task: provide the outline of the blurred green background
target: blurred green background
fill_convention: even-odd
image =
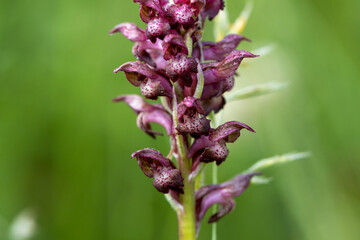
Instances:
[[[166,137],[160,137],[155,141],[137,129],[133,112],[124,104],[113,104],[110,99],[120,94],[139,93],[139,89],[132,87],[122,74],[114,75],[112,70],[125,62],[135,60],[131,53],[132,43],[120,35],[109,36],[107,32],[116,24],[123,22],[135,22],[144,27],[138,17],[138,5],[129,0],[90,1],[79,0],[47,1],[41,0],[25,1],[1,0],[0,8],[0,239],[7,239],[8,229],[16,216],[25,209],[31,209],[36,217],[37,233],[33,239],[50,240],[98,240],[177,239],[176,217],[162,196],[151,185],[152,180],[145,177],[130,156],[132,152],[145,147],[156,148],[165,153],[169,150]],[[271,184],[251,187],[246,193],[238,198],[236,210],[218,223],[219,239],[238,239],[351,240],[360,238],[360,126],[359,100],[360,78],[360,1],[312,0],[257,0],[244,35],[253,40],[240,46],[248,51],[272,43],[277,46],[274,51],[241,67],[242,76],[236,83],[238,88],[268,81],[290,82],[290,87],[283,92],[229,104],[225,120],[237,120],[247,123],[256,130],[256,134],[244,133],[238,141],[230,146],[230,157],[220,168],[220,181],[227,180],[261,158],[294,151],[312,151],[311,158],[267,170],[264,175],[275,177]],[[228,8],[233,21],[244,7],[244,1],[228,0]],[[211,227],[203,223],[199,240],[210,239]],[[205,39],[213,40],[212,27],[209,23]]]

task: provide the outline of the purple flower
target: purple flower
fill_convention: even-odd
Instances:
[[[170,82],[166,78],[161,75],[157,73],[146,64],[139,61],[129,62],[122,65],[113,71],[116,73],[120,71],[124,72],[128,81],[135,86],[140,86],[142,94],[146,97],[152,99],[157,99],[158,96],[165,96],[172,97],[171,89],[172,89]]]
[[[157,123],[161,125],[166,129],[167,135],[171,136],[173,132],[172,121],[170,114],[166,111],[162,105],[156,104],[150,104],[143,100],[144,99],[137,95],[122,95],[112,100],[116,102],[122,101],[126,102],[133,110],[138,116],[137,119],[137,125],[140,129],[144,131],[152,137],[155,138],[155,135],[162,135],[162,133],[156,132],[151,129],[150,123]]]
[[[215,113],[219,112],[224,106],[226,102],[224,97],[222,96],[216,96],[218,97],[206,98],[200,102],[204,110],[204,115],[207,116],[212,110]]]
[[[214,61],[221,61],[229,54],[234,50],[236,49],[240,42],[244,40],[249,41],[251,41],[250,40],[240,35],[234,34],[230,34],[225,37],[222,41],[214,43],[215,42],[202,42],[203,48],[204,60],[209,61],[209,60]],[[198,45],[194,50],[193,52],[193,56],[197,58],[200,58],[200,49]]]
[[[160,16],[161,17],[163,17],[165,13],[164,8],[163,10],[164,1],[162,1],[162,3],[158,0],[134,0],[134,2],[140,3],[140,18],[141,18],[143,22],[147,23],[151,21],[153,19]]]
[[[189,4],[184,4],[182,5],[174,5],[170,6],[169,11],[169,15],[172,22],[172,24],[177,24],[182,26],[186,29],[188,29],[194,26],[195,22],[195,20],[196,8],[194,8]]]
[[[181,78],[181,81],[185,86],[190,87],[192,83],[192,73],[196,73],[197,71],[197,63],[195,59],[191,57],[187,57],[184,54],[180,54],[175,57],[177,58],[170,60],[166,68],[166,72],[171,79],[174,82]]]
[[[224,7],[224,0],[132,0],[140,5],[140,17],[146,25],[145,30],[132,23],[123,23],[116,26],[111,30],[109,34],[120,33],[134,43],[132,52],[138,61],[128,62],[115,69],[114,73],[124,72],[126,79],[133,85],[140,88],[141,94],[146,98],[156,100],[161,97],[161,104],[151,104],[138,95],[122,95],[114,99],[115,102],[126,102],[137,115],[137,126],[153,138],[163,134],[152,130],[152,123],[160,124],[165,130],[169,138],[171,148],[167,159],[159,151],[147,148],[133,153],[131,158],[136,158],[139,166],[146,176],[153,179],[153,186],[162,193],[169,193],[166,197],[177,213],[181,222],[179,232],[181,236],[185,230],[181,227],[188,225],[194,227],[194,218],[188,216],[195,216],[188,209],[196,207],[196,224],[198,228],[208,208],[216,203],[220,205],[219,211],[210,217],[209,222],[214,222],[233,210],[235,205],[233,198],[241,194],[248,186],[252,177],[258,173],[240,175],[229,181],[222,184],[205,186],[200,188],[195,192],[195,180],[199,173],[204,170],[205,163],[214,162],[218,165],[224,161],[229,153],[226,143],[233,143],[240,135],[240,131],[244,128],[252,132],[256,132],[247,125],[239,122],[228,122],[212,130],[210,120],[205,117],[212,112],[216,113],[224,107],[225,101],[223,94],[233,88],[237,70],[243,58],[251,58],[257,56],[246,51],[236,50],[240,42],[248,39],[240,35],[230,34],[221,41],[215,42],[202,41],[204,25],[206,18],[212,20]],[[176,159],[179,170],[171,160],[172,156]],[[195,229],[190,229],[190,234],[195,235]]]
[[[231,76],[231,77],[223,79],[221,81],[209,83],[205,84],[201,98],[201,99],[205,100],[206,99],[210,99],[214,97],[218,97],[222,95],[225,92],[229,91],[233,88],[234,84],[235,81],[233,76]]]
[[[224,1],[222,0],[206,0],[206,2],[205,6],[201,11],[201,16],[204,20],[208,17],[210,21],[211,20],[217,15],[219,11],[224,9]]]
[[[175,31],[172,31],[171,33],[166,36],[165,37],[162,43],[163,55],[164,59],[167,60],[174,59],[179,54],[188,55],[188,51],[184,38],[179,34]]]
[[[225,80],[233,76],[236,72],[240,64],[244,58],[253,58],[258,56],[243,50],[233,50],[230,54],[225,57],[221,62],[217,62],[207,63],[203,64],[203,68],[205,80],[205,84],[209,84]]]
[[[150,66],[158,70],[165,70],[167,63],[164,58],[163,56],[162,41],[158,39],[155,43],[153,43],[149,40],[138,42],[136,42],[134,46],[132,51],[134,56],[136,57]]]
[[[231,180],[221,184],[217,185],[209,185],[199,188],[196,192],[196,217],[198,228],[200,223],[200,222],[204,217],[206,212],[211,206],[215,204],[219,204],[219,208],[218,212],[214,214],[209,218],[208,223],[212,223],[217,221],[225,215],[229,213],[234,210],[235,206],[235,201],[232,199],[242,194],[248,187],[250,183],[252,177],[261,173],[251,173],[249,174],[242,174],[237,176]]]
[[[183,193],[183,179],[180,170],[175,167],[173,163],[169,159],[164,157],[159,151],[153,149],[145,148],[147,149],[140,150],[132,154],[132,158],[136,158],[138,162],[139,166],[145,175],[150,178],[154,178],[153,182],[153,186],[160,192],[167,193],[172,190]]]
[[[224,124],[215,129],[211,129],[209,136],[205,136],[203,135],[195,140],[188,152],[188,157],[194,159],[194,163],[193,170],[199,162],[206,162],[204,163],[215,161],[217,165],[221,164],[226,158],[229,153],[225,143],[233,143],[240,135],[241,129],[246,129],[252,132],[256,132],[252,128],[247,125],[246,124],[234,121],[232,121]]]
[[[210,121],[203,116],[204,112],[200,104],[200,100],[193,97],[187,97],[177,106],[179,124],[176,128],[179,133],[184,134],[189,134],[194,137],[198,137],[201,135],[208,135],[210,128]]]
[[[170,29],[170,25],[168,21],[166,19],[162,18],[155,18],[151,20],[148,23],[146,30],[146,34],[147,38],[151,40],[151,42],[155,43],[157,38],[162,39],[166,36],[165,35],[169,33]]]

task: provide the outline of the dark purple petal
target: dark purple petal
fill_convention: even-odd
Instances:
[[[152,111],[148,112],[142,112],[138,115],[137,122],[138,127],[144,131],[152,137],[155,138],[155,135],[162,135],[161,133],[153,131],[151,127],[150,123],[156,123],[162,125],[165,129],[167,133],[168,136],[172,135],[173,130],[172,125],[172,119],[170,115],[163,109],[159,108],[154,108]]]
[[[158,96],[166,96],[171,97],[170,88],[170,84],[166,81],[161,82],[161,81],[156,80],[152,79],[148,79],[146,82],[142,82],[140,86],[141,92],[146,98],[153,99],[157,99]],[[165,88],[163,84],[165,84],[167,85],[167,89]]]
[[[251,179],[254,175],[258,175],[260,173],[251,173],[249,174],[242,174],[237,176],[231,180],[219,185],[210,185],[199,188],[196,192],[196,213],[197,225],[199,226],[200,221],[202,220],[206,212],[212,205],[216,204],[220,205],[219,211],[211,216],[208,222],[211,223],[218,221],[222,217],[228,213],[230,213],[235,207],[235,201],[232,199],[242,194],[248,187],[250,183]]]
[[[143,22],[148,23],[149,21],[157,16],[157,12],[156,10],[149,7],[145,5],[142,5],[141,3],[140,8],[140,17]]]
[[[221,125],[210,133],[209,138],[210,141],[217,141],[224,140],[231,143],[235,141],[240,135],[240,130],[245,128],[246,129],[250,131],[255,133],[255,132],[252,128],[247,125],[246,124],[234,121],[232,121]]]
[[[185,114],[189,114],[193,115],[197,113],[203,115],[204,115],[204,112],[202,108],[200,100],[196,98],[190,96],[185,98],[184,99],[178,106],[177,109],[178,114],[178,118],[181,122],[181,120]]]
[[[193,137],[197,137],[201,135],[208,135],[210,128],[210,120],[209,120],[202,116],[204,112],[200,104],[200,100],[190,96],[184,99],[177,107],[177,111],[179,123],[176,128],[180,134],[185,134],[190,133]]]
[[[216,82],[223,81],[223,80],[233,76],[236,72],[241,62],[244,58],[251,58],[256,57],[259,55],[255,55],[243,50],[239,51],[240,50],[234,50],[228,55],[220,62],[216,63],[211,63],[203,64],[203,68],[205,81],[205,84],[210,84]]]
[[[155,135],[163,135],[158,132],[152,131],[150,123],[156,123],[162,125],[165,129],[168,135],[172,135],[173,131],[172,122],[172,118],[169,113],[165,110],[163,106],[159,104],[150,104],[148,103],[138,95],[123,95],[114,99],[115,102],[122,101],[126,102],[134,111],[138,115],[137,120],[137,126],[151,136],[155,138]]]
[[[212,74],[213,78],[208,78],[209,74],[208,75],[209,71],[207,71],[205,75],[205,82],[209,81],[211,79],[216,79],[214,80],[218,82],[206,83],[204,86],[203,92],[201,98],[202,100],[210,98],[217,97],[221,96],[224,92],[229,91],[233,88],[234,84],[234,78],[233,76],[228,78],[222,79],[224,78],[219,78],[213,75]]]
[[[235,209],[235,205],[236,205],[234,200],[230,198],[225,201],[221,202],[219,202],[219,207],[218,212],[214,213],[216,214],[211,215],[208,221],[208,223],[212,223],[216,222],[221,218]]]
[[[225,141],[217,141],[219,142],[215,142],[214,145],[208,147],[204,149],[202,153],[199,156],[199,161],[207,163],[215,161],[217,165],[220,165],[225,160],[229,153],[228,149],[227,149]]]
[[[201,97],[202,100],[207,99],[219,96],[223,93],[221,86],[222,85],[218,82],[213,83],[204,85],[203,91]],[[207,74],[204,74],[205,78],[205,83],[207,78],[206,79]]]
[[[136,158],[138,162],[139,166],[146,176],[150,178],[154,177],[153,186],[159,191],[164,193],[168,193],[170,189],[175,191],[182,192],[183,184],[183,179],[180,170],[176,169],[173,163],[169,159],[164,157],[159,151],[152,149],[147,148],[147,149],[140,150],[132,154],[132,158]]]
[[[191,6],[187,4],[180,5],[182,6],[174,5],[170,6],[169,11],[169,15],[172,20],[172,23],[180,24],[186,28],[189,28],[194,25],[195,21],[194,16],[196,9],[192,8]]]
[[[153,79],[157,78],[157,74],[145,64],[139,61],[134,61],[136,62],[128,62],[122,65],[114,70],[114,73],[118,73],[119,71],[123,71],[125,74],[128,81],[135,86],[140,86],[141,82],[149,78]]]
[[[163,57],[163,52],[161,42],[162,44],[162,41],[158,39],[155,43],[153,43],[149,40],[148,40],[141,42],[136,42],[134,46],[132,51],[135,57],[153,67],[160,70],[161,69],[165,69],[166,64],[167,64]]]
[[[132,158],[136,158],[140,167],[146,176],[150,177],[150,178],[154,176],[154,173],[164,168],[175,169],[175,167],[173,163],[168,159],[162,155],[159,151],[155,150],[156,149],[144,148],[146,149],[139,150],[135,152],[132,154]]]
[[[164,59],[168,60],[171,58],[175,58],[179,53],[181,54],[188,55],[188,50],[185,42],[183,37],[179,34],[176,32],[171,32],[173,33],[166,35],[162,43],[163,51],[163,55]]]
[[[162,39],[164,38],[167,33],[168,35],[168,33],[170,29],[170,25],[168,21],[163,18],[155,18],[151,20],[150,20],[147,26],[146,31],[146,36],[154,43],[155,43],[157,38]]]
[[[241,50],[234,50],[222,61],[221,61],[213,71],[216,76],[226,78],[230,77],[235,74],[235,73],[239,66],[241,62],[244,58],[250,58],[257,57],[257,55],[255,55],[249,52]]]
[[[185,114],[183,122],[178,124],[176,128],[179,133],[184,134],[191,134],[191,136],[196,137],[202,135],[208,135],[208,134],[210,130],[210,120],[206,119],[205,117],[199,118],[192,118],[186,115]]]
[[[204,20],[208,17],[210,21],[211,20],[217,15],[219,11],[224,9],[224,1],[222,0],[206,0],[206,2],[205,6],[201,11],[201,16]]]
[[[159,3],[161,2],[158,0],[134,0],[134,2],[140,3],[140,18],[146,23],[147,23],[153,19],[153,18],[164,15],[164,10],[162,7],[163,3]]]
[[[164,170],[159,172],[155,172],[154,177],[153,185],[159,192],[168,193],[170,189],[174,190],[178,192],[183,193],[183,188],[184,184],[183,183],[183,179],[181,173],[179,169],[166,169]]]
[[[146,97],[151,99],[155,99],[159,96],[166,96],[171,97],[172,88],[169,80],[158,74],[153,70],[146,64],[139,61],[129,62],[124,64],[118,68],[113,71],[116,73],[122,71],[125,73],[127,80],[135,86],[140,86],[142,94]]]
[[[221,61],[229,54],[234,50],[235,50],[240,42],[244,40],[249,41],[251,41],[250,40],[242,36],[235,34],[230,34],[225,37],[222,41],[216,43],[210,42],[203,42],[203,49],[204,59],[207,61],[211,60],[214,61]],[[200,56],[200,49],[197,45],[193,52],[193,56],[197,57],[198,59]]]
[[[152,105],[148,103],[141,97],[137,95],[121,95],[112,100],[115,102],[123,101],[127,103],[132,109],[136,114],[139,114],[141,112],[146,112],[153,111],[155,107]]]
[[[202,136],[199,138],[195,139],[194,143],[191,146],[188,152],[188,158],[192,158],[196,155],[195,154],[204,149],[215,145],[215,143],[211,141],[210,141],[208,136]]]
[[[252,177],[261,174],[260,172],[254,172],[256,173],[239,174],[229,181],[220,184],[220,188],[224,189],[223,194],[226,197],[234,197],[238,196],[244,192],[246,190],[250,183]]]
[[[177,81],[177,79],[181,78],[185,86],[190,87],[192,83],[192,78],[191,73],[197,72],[197,64],[195,59],[191,57],[190,58],[185,56],[186,55],[179,55],[174,59],[172,59],[169,63],[166,68],[166,72],[173,81]]]
[[[121,32],[124,36],[130,40],[135,42],[144,41],[146,40],[146,37],[145,30],[142,29],[138,27],[135,24],[131,23],[123,23],[114,27],[109,33],[112,34],[119,32]]]
[[[218,96],[220,97],[215,97],[202,100],[201,103],[202,106],[204,110],[204,115],[207,116],[212,110],[215,113],[219,112],[224,106],[226,102],[224,97],[222,96]]]

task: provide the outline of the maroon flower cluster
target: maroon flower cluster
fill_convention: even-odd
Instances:
[[[183,192],[184,181],[190,181],[184,178],[179,166],[182,162],[177,141],[179,135],[184,139],[187,151],[187,158],[191,159],[192,171],[197,171],[200,164],[214,162],[218,165],[224,161],[228,154],[227,143],[232,143],[239,137],[241,129],[256,132],[247,125],[239,122],[227,122],[215,129],[211,128],[208,116],[212,111],[216,113],[224,107],[225,101],[223,94],[233,88],[236,71],[244,58],[252,58],[257,56],[246,51],[235,50],[240,42],[248,39],[242,36],[234,34],[228,35],[221,41],[216,43],[201,41],[203,25],[206,19],[212,20],[224,6],[223,0],[174,0],[172,4],[167,0],[133,0],[140,4],[140,16],[143,22],[147,24],[146,29],[142,29],[131,23],[123,23],[116,26],[109,33],[122,33],[125,37],[134,42],[133,55],[139,60],[126,63],[115,69],[114,73],[123,72],[130,83],[135,86],[140,88],[141,93],[145,98],[155,100],[162,97],[162,104],[147,103],[142,97],[135,95],[124,95],[117,97],[113,101],[122,101],[128,104],[137,115],[137,126],[152,137],[162,133],[153,131],[150,124],[155,123],[162,125],[171,139],[172,147],[171,155],[177,158],[178,167],[168,158],[164,157],[159,151],[147,148],[134,153],[132,157],[137,159],[139,166],[147,177],[154,178],[153,184],[158,191],[171,194],[181,205],[180,196]],[[207,209],[214,204],[220,204],[220,211],[211,217],[209,222],[214,222],[233,209],[235,203],[232,198],[241,194],[247,187],[253,174],[240,175],[228,182],[218,185],[210,185],[199,188],[196,193],[196,212],[198,222],[203,218]],[[196,91],[201,83],[203,88],[200,95],[196,95]]]

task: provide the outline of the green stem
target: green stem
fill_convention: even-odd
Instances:
[[[194,181],[189,181],[189,177],[191,170],[191,160],[187,156],[187,152],[188,148],[187,144],[186,137],[176,134],[176,139],[178,151],[179,165],[184,181],[184,193],[182,197],[183,211],[179,211],[178,214],[179,236],[179,240],[196,240],[196,232],[195,209],[195,185]],[[177,107],[177,103],[175,89],[174,87],[173,92],[174,96],[173,105],[173,120],[174,126],[178,126]]]
[[[217,117],[212,111],[209,116],[209,117],[211,120],[211,127],[214,128],[215,128],[220,125],[220,124],[222,120],[223,111],[222,111],[217,114],[221,116]],[[212,166],[212,184],[218,184],[218,166],[214,163]],[[212,224],[212,231],[211,240],[217,240],[217,224],[216,222]],[[214,215],[218,210],[218,206],[216,205],[214,205],[212,210]]]
[[[212,184],[217,184],[218,182],[218,166],[214,163],[212,167]],[[211,240],[217,240],[217,224],[216,222],[212,224],[212,235]],[[213,205],[213,214],[217,212],[218,210],[218,208],[216,204],[214,207]]]
[[[179,220],[179,240],[196,240],[196,234],[195,211],[195,186],[194,181],[188,181],[191,168],[191,161],[185,156],[183,156],[182,172],[184,180],[184,189],[183,202],[184,212],[180,213]]]

